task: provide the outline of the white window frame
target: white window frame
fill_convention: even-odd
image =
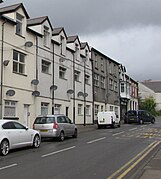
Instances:
[[[114,81],[114,91],[117,92],[118,90],[118,85],[117,81]]]
[[[41,115],[47,115],[48,113],[49,103],[43,102],[41,102]]]
[[[105,88],[105,77],[101,76],[100,79],[100,80],[101,86],[100,84],[101,88]]]
[[[82,115],[83,113],[83,104],[78,104],[78,115]]]
[[[42,59],[42,66],[41,64],[42,70],[41,69],[42,73],[49,74],[50,74],[51,68],[51,62],[50,62],[46,60]]]
[[[112,90],[113,90],[113,79],[110,78],[109,81],[109,89]]]
[[[98,68],[98,57],[96,53],[95,55],[95,59],[94,60],[95,64],[95,68]]]
[[[21,74],[25,74],[25,57],[26,55],[18,51],[14,50],[13,51],[13,72]],[[15,68],[16,66],[16,70]]]
[[[99,111],[99,105],[95,104],[94,107],[94,114],[97,115]]]
[[[90,82],[90,76],[86,74],[85,75],[85,84],[88,84],[89,86]]]
[[[21,14],[17,13],[16,14],[16,34],[21,35],[22,35],[22,31],[23,25],[22,27],[23,22],[23,18],[24,18]]]
[[[9,116],[7,117],[11,116],[9,117],[15,117],[16,115],[16,101],[11,101],[7,100],[5,101],[4,112],[4,116]]]
[[[66,53],[65,48],[66,50],[65,45],[65,37],[61,35],[60,38],[60,54],[64,56],[65,56],[65,51]]]
[[[44,27],[44,46],[49,47],[50,45],[50,36],[49,27],[45,26]]]
[[[74,72],[74,77],[75,81],[80,82],[80,76],[81,72],[76,70]]]
[[[94,76],[94,86],[100,87],[99,86],[99,75],[95,73]]]
[[[90,105],[86,105],[86,115],[90,115],[91,106]]]
[[[59,78],[63,79],[67,79],[65,78],[66,74],[66,68],[65,68],[61,66],[59,66]]]
[[[104,72],[104,60],[105,59],[101,58],[101,71]]]
[[[61,108],[61,104],[54,104],[54,113],[56,114],[60,114]]]

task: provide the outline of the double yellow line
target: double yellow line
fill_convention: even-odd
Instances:
[[[107,177],[107,179],[112,179],[117,176],[117,179],[121,179],[127,175],[135,166],[149,154],[155,147],[159,145],[161,141],[155,141],[149,145],[141,152],[132,159],[118,170],[111,175],[112,176]]]

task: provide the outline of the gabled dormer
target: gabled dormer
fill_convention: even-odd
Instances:
[[[45,17],[41,17],[30,19],[28,19],[27,23],[27,27],[32,30],[41,35],[43,39],[43,45],[48,48],[49,48],[51,43],[52,35],[53,28],[48,17],[49,16],[43,16]]]
[[[60,45],[60,55],[65,56],[66,56],[66,52],[67,42],[67,36],[65,31],[63,27],[57,27],[59,28],[54,28],[52,34],[52,40],[58,44]]]
[[[8,19],[14,22],[15,22],[15,34],[20,36],[25,37],[26,33],[27,20],[29,17],[28,13],[27,12],[22,3],[18,3],[20,4],[17,4],[1,8],[0,9],[0,15],[4,18]]]
[[[81,49],[81,54],[85,59],[86,57],[86,64],[89,65],[88,62],[89,64],[90,54],[90,48],[87,42],[81,42],[80,51]]]
[[[78,36],[77,35],[75,36],[68,36],[67,41],[67,47],[75,52],[74,54],[75,60],[79,60],[80,58],[80,48],[81,44]]]

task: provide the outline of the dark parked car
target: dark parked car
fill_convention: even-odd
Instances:
[[[150,122],[154,124],[155,122],[155,117],[148,112],[144,110],[130,110],[126,112],[124,116],[124,123],[136,123],[143,124],[145,122]]]

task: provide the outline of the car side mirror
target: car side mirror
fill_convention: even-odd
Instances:
[[[25,129],[28,130],[29,129],[26,125]]]

